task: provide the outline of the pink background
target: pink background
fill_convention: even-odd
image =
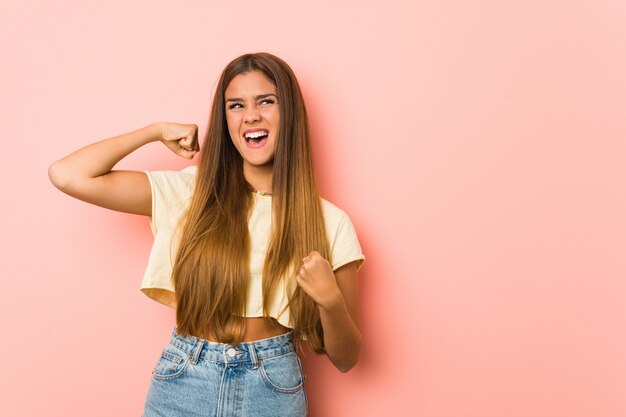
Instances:
[[[342,375],[324,358],[306,357],[311,416],[513,417],[518,416],[626,416],[626,144],[626,3],[617,0],[539,1],[518,2],[441,0],[437,1],[261,2],[53,1],[13,0],[0,5],[0,107],[1,276],[0,413],[4,416],[139,416],[154,364],[174,325],[174,313],[140,294],[139,287],[152,240],[147,219],[91,206],[59,193],[49,182],[46,169],[51,162],[89,143],[159,121],[195,122],[204,136],[212,91],[222,67],[240,53],[265,50],[279,55],[292,65],[303,87],[311,118],[316,162],[323,196],[348,212],[356,227],[367,259],[360,274],[364,351],[358,367]],[[188,164],[157,143],[139,150],[116,167],[130,169],[178,169]]]

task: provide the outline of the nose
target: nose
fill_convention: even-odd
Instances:
[[[256,106],[248,106],[246,109],[245,113],[244,118],[247,123],[253,123],[259,121],[261,117],[260,118],[260,113],[257,108]]]

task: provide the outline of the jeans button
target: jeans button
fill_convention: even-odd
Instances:
[[[232,358],[233,357],[237,354],[237,351],[233,348],[229,348],[226,353],[227,353],[228,356]]]

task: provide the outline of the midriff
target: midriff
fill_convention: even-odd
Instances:
[[[274,337],[284,334],[290,331],[290,329],[282,325],[274,318],[260,317],[249,317],[245,319],[246,328],[242,342],[249,342]],[[205,335],[197,336],[203,339],[217,342],[217,340],[209,334]]]

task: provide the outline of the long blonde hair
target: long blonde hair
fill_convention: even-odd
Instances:
[[[220,342],[236,344],[242,340],[245,330],[244,318],[248,285],[250,277],[250,241],[248,222],[253,200],[243,173],[243,159],[233,144],[229,135],[225,115],[225,90],[236,75],[260,70],[276,87],[280,112],[280,127],[276,142],[273,170],[272,230],[263,270],[263,284],[264,314],[268,317],[269,299],[281,279],[288,280],[288,288],[295,288],[289,302],[294,335],[299,341],[305,338],[315,352],[324,352],[323,335],[317,304],[295,283],[295,276],[304,257],[314,249],[328,260],[329,250],[321,204],[313,170],[306,109],[296,77],[290,67],[282,59],[267,53],[257,53],[240,56],[228,64],[222,73],[217,85],[207,132],[200,158],[194,192],[188,209],[180,221],[181,241],[173,267],[173,278],[177,299],[177,330],[180,334],[199,335],[209,333]]]

